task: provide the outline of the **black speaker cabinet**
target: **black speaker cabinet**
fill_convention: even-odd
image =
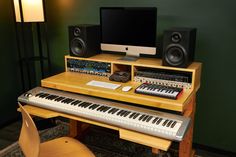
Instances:
[[[163,65],[167,66],[180,67],[184,68],[188,66],[189,64],[193,62],[194,58],[195,45],[196,39],[196,28],[174,28],[164,31],[163,44],[163,52],[162,57]]]
[[[89,57],[99,53],[100,51],[100,29],[99,25],[78,25],[76,26],[69,26],[69,44],[70,54],[71,56],[84,57]]]

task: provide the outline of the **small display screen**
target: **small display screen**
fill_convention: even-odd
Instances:
[[[100,22],[102,34],[102,43],[111,44],[125,45],[144,46],[151,47],[155,46],[156,40],[157,13],[157,8],[148,7],[146,8],[122,8],[118,7],[118,8],[104,7],[100,8]]]

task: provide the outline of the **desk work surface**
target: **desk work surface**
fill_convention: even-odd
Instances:
[[[147,95],[134,93],[135,89],[142,83],[134,82],[130,81],[125,83],[109,81],[108,77],[103,77],[99,76],[86,74],[71,72],[64,72],[59,74],[49,77],[40,81],[43,88],[44,87],[56,89],[66,91],[93,96],[110,99],[142,105],[147,106],[158,108],[171,110],[176,111],[183,112],[191,99],[191,97],[194,93],[194,90],[190,89],[184,90],[181,96],[176,100]],[[100,81],[122,85],[120,87],[114,90],[100,87],[96,87],[87,85],[88,81],[89,82],[93,80]],[[122,91],[123,86],[132,86],[131,90],[127,92]]]
[[[119,133],[120,138],[126,140],[138,143],[151,147],[166,151],[168,150],[172,142],[169,140],[152,136],[137,132],[128,130],[114,126],[110,125],[100,122],[95,121],[80,117],[55,111],[34,106],[29,105],[25,105],[24,107],[27,111],[28,113],[32,115],[41,117],[46,118],[58,117],[59,116],[67,118],[73,120],[75,120],[103,127],[115,130],[117,130]],[[18,111],[20,111],[19,108]]]

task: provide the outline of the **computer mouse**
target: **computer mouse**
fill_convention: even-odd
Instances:
[[[133,88],[130,86],[126,86],[122,88],[122,91],[127,92],[131,89]]]

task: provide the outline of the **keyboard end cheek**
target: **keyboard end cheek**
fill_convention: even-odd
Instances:
[[[181,90],[181,93],[180,91],[176,98],[177,99],[179,99],[183,94],[183,90]]]

